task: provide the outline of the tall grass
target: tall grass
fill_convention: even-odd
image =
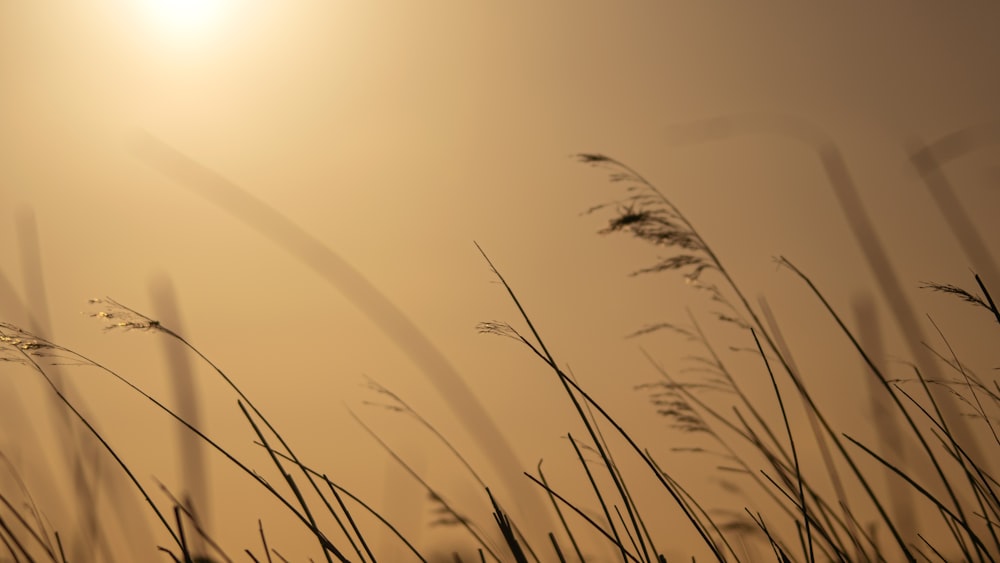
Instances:
[[[776,262],[813,297],[819,321],[835,326],[865,369],[872,402],[881,407],[877,447],[839,429],[832,415],[838,408],[812,390],[766,301],[752,302],[706,238],[660,188],[621,161],[599,154],[580,154],[580,162],[605,170],[618,193],[588,213],[605,215],[604,235],[622,234],[665,251],[663,258],[636,271],[643,275],[678,274],[710,304],[711,318],[692,312],[688,319],[640,327],[632,337],[664,332],[689,343],[691,371],[679,378],[646,351],[654,381],[638,388],[675,432],[699,439],[693,455],[721,455],[721,469],[755,492],[724,507],[691,493],[700,483],[684,483],[668,469],[668,461],[619,416],[577,381],[541,333],[518,293],[484,249],[478,249],[509,298],[517,320],[481,322],[477,330],[513,340],[546,369],[558,384],[576,419],[565,423],[567,454],[577,461],[590,498],[582,498],[562,485],[570,476],[545,475],[541,461],[522,478],[549,506],[519,522],[492,493],[496,489],[447,437],[399,395],[370,379],[371,406],[410,419],[446,448],[491,503],[491,514],[470,513],[427,479],[356,415],[356,419],[434,502],[436,523],[466,533],[474,551],[452,553],[454,561],[593,561],[587,553],[606,545],[615,559],[627,562],[661,563],[677,546],[678,531],[666,528],[650,507],[668,502],[687,528],[679,535],[697,540],[682,547],[719,561],[995,561],[1000,555],[1000,487],[988,464],[1000,451],[997,423],[1000,384],[966,367],[941,330],[942,349],[927,347],[911,365],[909,377],[891,378],[876,359],[877,331],[855,334],[840,312],[846,305],[830,303],[818,282],[784,257]],[[233,546],[210,535],[199,510],[209,499],[185,498],[135,475],[125,453],[117,451],[88,414],[60,382],[58,365],[94,368],[124,385],[176,421],[192,452],[196,440],[271,496],[312,537],[315,554],[326,561],[378,561],[368,521],[393,534],[413,560],[429,561],[435,558],[364,500],[303,459],[239,383],[173,327],[108,298],[92,301],[93,315],[113,331],[143,331],[177,343],[194,359],[205,364],[237,397],[238,414],[261,455],[253,460],[240,459],[201,429],[196,410],[177,411],[106,365],[45,338],[39,331],[0,322],[0,357],[10,369],[27,369],[47,384],[73,437],[62,446],[72,460],[78,443],[92,444],[123,473],[159,529],[157,550],[166,561],[282,561],[281,542],[258,521],[259,545]],[[318,271],[355,288],[385,322],[411,331],[409,323],[368,289],[364,280],[308,235],[232,185],[159,146],[146,143],[156,160],[170,161],[180,177],[209,184],[214,196],[244,209],[267,236],[279,236]],[[78,533],[100,534],[100,523],[92,517],[79,520],[93,529],[69,530],[56,515],[44,515],[34,502],[32,488],[46,485],[24,478],[4,456],[5,470],[15,476],[16,487],[0,491],[0,561],[96,561],[95,551],[66,554],[63,538]],[[882,294],[903,291],[887,260],[835,145],[821,138],[816,152],[882,284]],[[923,287],[968,304],[1000,324],[1000,313],[986,281],[973,273],[967,287],[927,281]],[[707,336],[706,322],[736,327],[739,341],[720,346]],[[929,149],[913,157],[935,190],[950,189],[928,159]],[[723,348],[749,349],[756,361],[734,372]],[[917,321],[901,294],[890,299],[901,324]],[[430,369],[441,364],[436,351],[416,348],[412,353]],[[731,134],[742,121],[708,123],[711,135]],[[186,470],[197,491],[202,462],[192,458]],[[749,388],[770,388],[773,400],[764,405]],[[166,286],[159,287],[166,314],[175,317]],[[985,260],[980,242],[970,243],[978,262]],[[979,241],[973,228],[966,225],[960,237]],[[871,305],[857,304],[855,309],[873,319]],[[454,401],[465,397],[465,390],[451,386]],[[956,201],[943,196],[954,219]],[[188,370],[187,360],[174,360],[178,370]],[[82,514],[96,514],[92,506],[82,506]]]

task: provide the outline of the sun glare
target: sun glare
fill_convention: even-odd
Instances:
[[[143,0],[147,14],[153,24],[163,32],[172,36],[193,38],[203,36],[219,25],[222,18],[225,14],[228,2],[224,0]]]

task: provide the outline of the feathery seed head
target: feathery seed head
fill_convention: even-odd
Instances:
[[[6,322],[0,322],[0,361],[29,364],[28,357],[37,358],[48,358],[57,357],[64,349],[17,326]]]
[[[98,318],[106,321],[105,330],[123,329],[128,330],[156,330],[161,328],[159,322],[148,317],[109,298],[95,298],[87,300],[89,304],[101,307],[98,311],[89,314],[90,317]]]

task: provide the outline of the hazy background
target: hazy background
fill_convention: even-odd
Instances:
[[[744,113],[793,115],[811,121],[839,144],[915,305],[961,339],[966,355],[988,349],[989,320],[917,285],[930,280],[973,287],[969,266],[907,159],[906,139],[930,141],[958,129],[998,119],[999,7],[994,3],[868,5],[835,9],[800,3],[765,7],[715,3],[369,3],[222,1],[217,20],[196,28],[170,27],[142,1],[60,2],[0,1],[0,273],[0,319],[31,327],[27,303],[33,291],[46,300],[53,340],[101,361],[171,403],[160,335],[103,333],[99,322],[81,314],[89,297],[109,296],[156,317],[150,284],[170,278],[181,310],[181,332],[236,380],[310,462],[407,525],[422,544],[449,544],[461,535],[419,528],[432,520],[429,503],[345,412],[350,405],[471,516],[490,523],[479,489],[433,440],[398,415],[365,407],[364,375],[372,376],[420,409],[496,483],[473,432],[467,432],[421,372],[350,300],[258,232],[136,158],[129,143],[144,130],[242,187],[322,241],[395,303],[450,360],[504,431],[526,470],[544,456],[548,473],[575,487],[578,471],[563,434],[578,430],[550,372],[514,342],[475,333],[477,321],[520,319],[473,244],[478,241],[513,285],[559,360],[570,365],[577,377],[695,489],[713,487],[691,456],[670,456],[671,434],[633,386],[657,377],[638,351],[641,344],[672,369],[689,349],[665,335],[630,341],[622,337],[649,322],[683,319],[688,306],[720,337],[720,345],[751,345],[732,330],[712,326],[705,301],[676,275],[627,278],[659,255],[636,240],[597,237],[603,217],[580,212],[622,193],[605,176],[568,158],[576,152],[601,152],[621,159],[659,185],[684,210],[751,295],[768,295],[812,387],[836,401],[836,417],[850,431],[869,436],[869,412],[857,361],[799,282],[770,259],[783,254],[812,276],[847,316],[852,298],[875,287],[811,148],[781,135],[750,135],[697,145],[673,143],[672,127],[699,119]],[[141,478],[181,490],[174,424],[95,369],[64,368],[95,419]],[[6,401],[14,397],[29,419],[4,416],[0,444],[47,507],[53,525],[71,535],[75,520],[57,507],[70,489],[55,454],[41,455],[26,428],[50,442],[50,392],[25,368],[5,364],[0,372]],[[233,555],[256,544],[257,517],[270,529],[272,545],[293,558],[313,553],[279,506],[212,453],[211,530]],[[1000,167],[996,148],[977,152],[946,166],[961,201],[989,242],[999,240]],[[197,375],[205,429],[263,473],[270,470],[228,391],[200,365]],[[45,287],[26,279],[25,233],[37,232]],[[909,356],[885,317],[887,363]],[[62,493],[41,477],[44,466],[61,478]],[[970,357],[973,366],[988,374],[996,359]],[[666,496],[649,510],[669,513]]]

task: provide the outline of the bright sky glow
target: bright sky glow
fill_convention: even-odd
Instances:
[[[184,38],[195,39],[212,33],[213,29],[217,28],[229,10],[231,2],[226,0],[142,0],[148,17],[157,28],[173,38],[180,39]]]

